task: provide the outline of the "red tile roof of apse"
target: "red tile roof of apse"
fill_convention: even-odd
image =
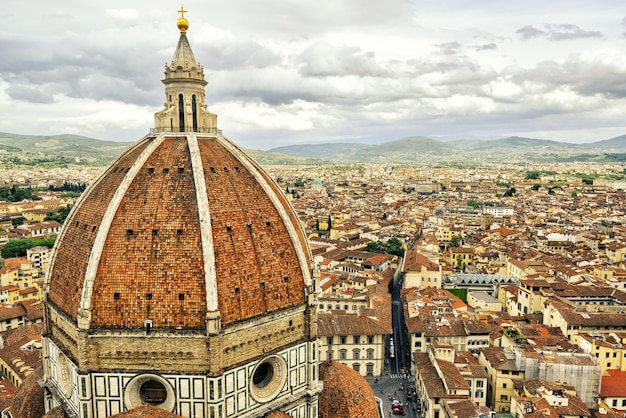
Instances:
[[[371,387],[363,376],[351,368],[333,360],[321,363],[319,367],[320,377],[324,382],[324,387],[319,399],[319,418],[372,418],[378,416],[378,411],[375,396]]]

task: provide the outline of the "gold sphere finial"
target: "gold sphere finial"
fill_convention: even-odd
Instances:
[[[177,20],[177,25],[181,33],[186,33],[186,32],[189,27],[189,23],[185,17],[184,18],[184,13],[188,12],[181,5],[181,9],[177,12],[181,13],[181,17]]]

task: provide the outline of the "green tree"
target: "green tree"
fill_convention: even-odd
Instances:
[[[516,189],[514,187],[510,187],[503,195],[503,197],[511,197],[516,193]]]
[[[30,200],[41,200],[41,197],[38,196],[33,192],[37,190],[29,187],[23,188],[15,185],[11,185],[13,186],[0,188],[0,200],[4,200],[10,202],[18,202],[29,199]]]
[[[532,190],[536,191],[540,189],[541,187],[542,186],[538,184],[534,184],[532,187]]]
[[[2,248],[0,254],[3,258],[22,257],[26,256],[27,250],[33,247],[38,246],[46,246],[50,248],[54,245],[56,237],[39,239],[19,240],[15,240],[7,242]]]
[[[459,247],[461,243],[461,240],[459,236],[455,235],[453,235],[450,240],[450,247]]]
[[[365,251],[379,253],[394,254],[392,255],[404,256],[404,250],[402,242],[398,239],[394,237],[389,239],[385,242],[380,241],[372,242],[367,242]]]
[[[63,224],[69,213],[71,209],[71,205],[66,205],[66,206],[59,208],[59,210],[55,213],[47,216],[43,219],[47,221],[50,220],[54,220],[62,224]]]
[[[536,180],[540,178],[540,174],[539,171],[533,170],[527,172],[525,178],[527,180]]]
[[[476,201],[474,200],[470,200],[467,202],[467,206],[471,206],[477,209],[478,209],[482,206]]]
[[[366,246],[365,251],[369,252],[380,253],[385,253],[386,248],[384,244],[380,241],[371,241],[366,244]]]
[[[390,238],[386,243],[387,246],[386,253],[395,255],[402,256],[404,255],[404,251],[402,242],[396,238],[394,237],[395,238]]]

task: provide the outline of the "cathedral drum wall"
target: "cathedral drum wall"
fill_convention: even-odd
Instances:
[[[85,368],[91,370],[118,370],[122,369],[137,371],[178,371],[188,373],[206,373],[209,364],[208,359],[207,341],[205,335],[174,334],[155,332],[150,335],[134,334],[121,331],[116,331],[96,333],[88,336],[88,349]]]
[[[78,344],[78,330],[75,323],[67,318],[64,314],[60,313],[54,308],[49,306],[45,309],[48,316],[48,328],[49,338],[54,339],[58,346],[59,344],[76,363],[79,359]]]
[[[305,395],[317,386],[317,363],[312,353],[315,349],[315,342],[304,342],[225,372],[218,376],[213,377],[202,374],[146,371],[139,373],[130,373],[123,371],[79,373],[75,366],[54,343],[47,340],[48,363],[52,371],[48,376],[47,387],[55,393],[56,400],[62,399],[67,410],[75,416],[89,418],[110,416],[149,403],[184,417],[202,418],[232,416],[242,417],[251,416],[262,416],[280,407],[294,418],[317,417],[317,398]]]
[[[244,361],[262,356],[288,345],[309,340],[306,315],[304,313],[305,305],[287,312],[281,312],[247,321],[243,324],[230,326],[224,329],[221,338],[222,351],[220,368],[227,369]]]

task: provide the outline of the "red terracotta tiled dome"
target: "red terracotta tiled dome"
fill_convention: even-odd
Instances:
[[[48,302],[72,318],[88,317],[91,328],[131,328],[144,326],[144,320],[152,320],[154,328],[200,329],[205,327],[206,312],[219,311],[222,326],[304,303],[306,281],[310,279],[310,255],[305,236],[293,211],[281,190],[253,160],[222,135],[182,134],[147,135],[115,161],[83,196],[68,218],[63,232],[59,238],[50,271]]]
[[[319,399],[319,418],[370,418],[379,416],[374,393],[371,387],[362,375],[354,370],[340,363],[333,361],[329,361],[320,364],[320,379],[323,380],[324,387]]]
[[[112,418],[178,418],[182,418],[181,416],[150,405],[143,405],[143,406],[121,413],[112,416]]]
[[[58,407],[53,408],[47,413],[41,418],[69,418],[69,417],[66,412],[65,412],[61,406],[56,406]]]
[[[24,379],[11,403],[10,408],[12,416],[17,417],[42,417],[44,414],[44,395],[43,390],[38,383],[43,374],[41,366],[25,379]]]

